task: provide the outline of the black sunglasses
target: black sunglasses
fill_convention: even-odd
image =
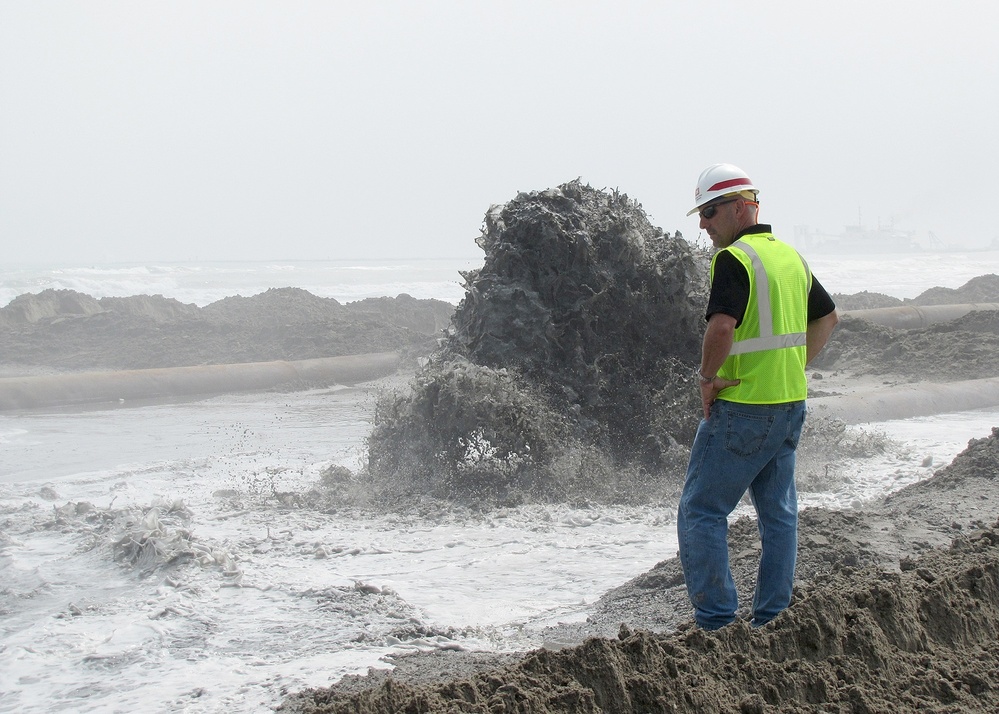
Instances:
[[[716,215],[717,211],[720,206],[740,200],[739,198],[733,198],[712,204],[706,207],[699,212],[699,217],[706,219],[711,219]]]

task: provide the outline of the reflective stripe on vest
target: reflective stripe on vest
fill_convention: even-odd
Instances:
[[[738,241],[733,246],[743,251],[750,259],[754,272],[757,295],[757,307],[760,336],[739,341],[733,343],[729,356],[768,350],[806,346],[806,332],[774,335],[773,320],[770,298],[770,289],[769,280],[761,259],[755,249],[746,243]],[[805,260],[798,254],[808,277],[811,273]]]

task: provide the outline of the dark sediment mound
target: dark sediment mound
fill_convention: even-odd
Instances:
[[[634,478],[650,480],[686,456],[678,444],[692,440],[697,412],[691,376],[700,349],[707,260],[678,235],[670,236],[650,224],[641,206],[621,193],[596,190],[577,181],[544,191],[527,193],[489,211],[478,244],[486,253],[482,269],[465,274],[466,295],[456,310],[445,340],[405,393],[394,395],[380,406],[369,442],[369,470],[373,481],[391,483],[394,493],[409,483],[411,491],[450,499],[589,498],[619,500],[635,494]]]
[[[843,311],[873,309],[902,306],[906,304],[904,300],[883,294],[874,292],[863,291],[852,295],[848,295],[836,293],[832,295],[838,310]]]
[[[951,549],[935,551],[907,562],[902,573],[842,568],[799,590],[795,604],[770,626],[754,631],[743,621],[713,633],[690,628],[668,636],[622,626],[618,639],[592,638],[578,646],[557,651],[542,649],[531,653],[518,663],[433,685],[389,679],[373,690],[341,694],[337,690],[315,691],[289,702],[288,709],[309,714],[460,711],[465,712],[816,712],[994,712],[999,705],[999,649],[995,644],[999,629],[999,533],[990,528],[955,541]]]
[[[50,289],[36,295],[28,294],[18,296],[6,306],[0,309],[0,325],[15,327],[21,325],[27,325],[63,319],[71,317],[83,317],[100,313],[104,309],[97,300],[90,296],[68,290],[58,290]]]
[[[983,310],[969,313],[955,320],[951,323],[950,328],[955,331],[973,331],[993,335],[999,334],[999,311],[987,311]],[[937,330],[945,330],[946,326],[940,326]],[[997,295],[994,301],[999,301],[999,295]]]
[[[824,351],[811,364],[812,369],[846,370],[856,374],[889,375],[900,381],[954,381],[999,376],[999,311],[975,311],[955,320],[916,329],[898,329],[875,324],[858,317],[846,317],[842,319]]]
[[[897,337],[895,344],[876,355],[872,367],[880,373],[904,375],[914,378],[939,381],[973,379],[999,376],[999,311],[979,311],[953,321],[941,323],[917,330],[903,331]]]
[[[22,295],[0,310],[0,351],[6,364],[41,366],[67,370],[117,370],[308,359],[394,350],[411,356],[427,354],[437,346],[438,326],[447,322],[455,308],[439,300],[415,300],[408,295],[380,299],[375,310],[367,300],[343,305],[334,299],[320,298],[298,288],[281,288],[250,297],[229,297],[201,308],[157,295],[96,299],[71,291],[47,290],[36,295]]]
[[[912,304],[922,306],[933,305],[996,302],[999,295],[999,276],[992,274],[988,274],[971,279],[962,287],[955,289],[940,287],[934,287],[925,291],[911,301]]]
[[[815,369],[843,370],[860,375],[865,374],[890,376],[897,381],[954,381],[999,376],[999,311],[981,310],[971,312],[957,319],[914,329],[893,328],[867,321],[861,316],[844,316],[831,337],[826,348],[810,366]],[[985,275],[970,280],[959,289],[931,288],[912,300],[889,306],[982,303],[999,303],[999,276]],[[870,309],[882,305],[864,304],[867,293],[859,293],[853,296],[836,296],[839,309]]]
[[[922,306],[996,302],[999,298],[999,275],[989,274],[973,278],[959,288],[931,287],[913,299],[902,299],[879,293],[865,291],[851,295],[835,294],[833,296],[839,310],[856,310],[908,306]]]
[[[992,529],[955,543],[951,550],[927,554],[902,573],[836,572],[799,592],[797,604],[773,625],[754,632],[744,621],[714,633],[691,629],[670,636],[622,628],[618,639],[593,638],[576,647],[558,651],[538,650],[514,665],[434,686],[387,683],[375,690],[340,700],[315,692],[299,711],[312,713],[421,711],[426,712],[691,712],[898,712],[943,711],[993,712],[998,705],[999,652],[994,644],[999,631],[999,534]]]
[[[404,293],[394,298],[386,297],[368,298],[348,304],[350,315],[355,319],[382,321],[423,334],[432,335],[439,335],[447,328],[454,310],[449,304],[434,300],[421,300]],[[427,309],[431,305],[436,309]]]
[[[994,520],[993,506],[999,501],[999,429],[988,438],[971,441],[967,450],[932,478],[848,514],[812,508],[802,513],[802,560],[793,605],[767,626],[754,631],[741,621],[711,634],[677,622],[675,598],[686,597],[675,558],[604,597],[588,625],[614,633],[558,650],[542,648],[515,660],[451,653],[397,658],[395,672],[348,678],[331,688],[307,691],[287,701],[284,710],[313,714],[340,712],[648,712],[993,712],[999,710],[999,524],[983,526],[982,515]],[[740,590],[751,591],[755,574],[755,525],[745,518],[734,525],[731,535],[735,574]]]
[[[197,319],[200,313],[199,308],[193,304],[184,303],[172,298],[165,298],[161,295],[140,295],[125,297],[102,297],[98,302],[102,311],[121,315],[125,315],[147,321],[152,324],[168,324],[191,319]]]
[[[318,324],[344,318],[348,310],[335,299],[319,297],[299,288],[269,289],[255,296],[230,296],[205,306],[201,311],[206,321],[218,324],[233,325],[251,325],[258,324],[270,328],[293,324]]]

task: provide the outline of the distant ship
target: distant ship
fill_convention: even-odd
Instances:
[[[795,245],[802,249],[817,252],[840,252],[847,251],[856,252],[887,253],[921,251],[925,249],[917,239],[915,231],[902,231],[890,228],[869,228],[858,225],[844,227],[844,231],[837,235],[828,235],[815,232],[804,226],[795,226]],[[930,233],[931,240],[934,235]]]
[[[880,224],[875,228],[864,226],[861,220],[855,225],[847,225],[841,233],[834,235],[822,233],[808,226],[795,226],[794,235],[794,243],[797,248],[814,252],[897,253],[931,250],[938,250],[946,248],[933,232],[926,232],[922,240],[917,237],[917,231],[898,230],[892,225],[886,227]]]

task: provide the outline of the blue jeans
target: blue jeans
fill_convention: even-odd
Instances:
[[[790,604],[797,550],[797,500],[794,478],[795,452],[805,418],[805,401],[773,405],[750,405],[717,400],[711,407],[709,419],[701,421],[695,437],[677,516],[679,554],[697,625],[705,629],[716,629],[734,621],[739,600],[729,565],[727,535],[728,517],[748,489],[757,514],[762,547],[752,613],[754,627],[765,624]]]

